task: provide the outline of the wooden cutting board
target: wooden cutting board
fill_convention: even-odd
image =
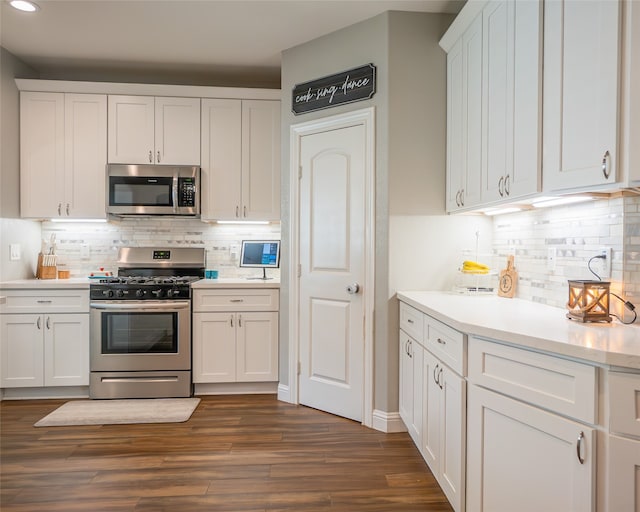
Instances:
[[[518,278],[518,274],[514,266],[514,256],[509,254],[507,261],[507,267],[500,272],[499,279],[498,296],[512,298],[514,297]]]

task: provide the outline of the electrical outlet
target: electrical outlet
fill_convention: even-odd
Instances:
[[[21,245],[19,244],[10,244],[10,260],[15,261],[17,261],[21,259]]]
[[[90,259],[90,246],[87,244],[82,244],[80,247],[80,256],[82,260],[86,260]]]
[[[557,249],[553,247],[549,247],[547,253],[547,270],[551,271],[555,270],[556,266],[557,254]]]
[[[240,246],[236,244],[230,244],[229,248],[231,261],[232,260],[234,260],[238,259],[240,250]]]
[[[597,255],[604,256],[604,258],[598,258],[593,262],[598,262],[597,265],[598,271],[595,272],[603,279],[608,279],[611,277],[612,267],[612,247],[601,247]]]

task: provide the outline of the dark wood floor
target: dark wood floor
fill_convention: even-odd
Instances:
[[[357,423],[304,407],[278,402],[273,395],[204,397],[188,422],[174,424],[90,426],[35,428],[32,424],[65,402],[50,400],[26,401],[5,401],[0,403],[1,423],[1,507],[2,512],[71,511],[162,511],[183,512],[196,511],[379,512],[452,511],[446,499],[407,434],[386,434],[365,428]]]

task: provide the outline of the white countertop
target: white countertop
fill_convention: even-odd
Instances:
[[[441,292],[408,291],[396,293],[400,300],[437,319],[457,330],[468,334],[487,338],[602,364],[640,369],[640,324],[624,325],[614,319],[613,323],[582,323],[566,319],[566,310],[519,299],[512,299],[495,296],[472,296]]]
[[[91,280],[87,278],[50,279],[34,279],[25,279],[1,282],[0,283],[0,289],[81,289],[88,288]]]
[[[215,279],[203,279],[192,283],[192,289],[209,289],[216,288],[220,289],[237,288],[280,288],[280,283],[279,279],[269,279],[265,280],[261,279],[233,278],[219,278]]]

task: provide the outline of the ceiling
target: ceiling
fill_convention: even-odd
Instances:
[[[14,10],[5,0],[1,0],[0,43],[4,48],[40,73],[40,78],[78,80],[101,80],[125,81],[162,79],[167,83],[182,83],[268,87],[279,87],[280,57],[282,51],[389,10],[458,13],[465,0],[130,0],[35,0],[41,9],[34,13],[25,13]]]

